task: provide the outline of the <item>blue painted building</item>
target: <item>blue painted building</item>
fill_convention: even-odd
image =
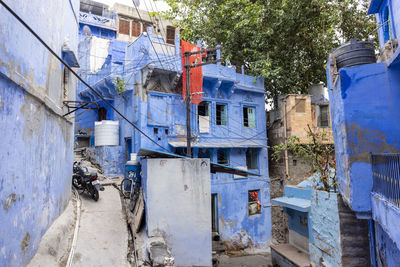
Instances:
[[[398,166],[394,164],[387,168],[374,171],[371,162],[371,154],[400,153],[400,127],[398,120],[400,113],[400,50],[397,45],[397,40],[400,29],[400,1],[386,0],[373,0],[370,4],[369,14],[376,14],[380,45],[380,63],[349,67],[340,69],[337,76],[331,71],[329,63],[327,68],[328,85],[331,102],[331,114],[334,133],[339,190],[346,204],[356,213],[359,218],[370,219],[370,230],[371,262],[372,266],[400,266],[400,240],[399,229],[388,226],[395,224],[400,211],[397,205],[391,205],[395,199],[387,193],[393,189],[398,194],[399,190],[393,174],[398,171]],[[387,190],[378,191],[383,185]],[[381,179],[373,180],[373,176]],[[387,159],[388,164],[392,162]],[[382,177],[387,179],[386,183]]]
[[[68,111],[62,101],[75,100],[76,81],[57,59],[48,52],[39,41],[20,24],[2,5],[0,11],[0,132],[0,204],[0,266],[26,266],[35,253],[42,237],[50,225],[64,210],[70,199],[73,157],[74,119],[62,116]],[[58,55],[77,53],[78,43],[78,18],[79,0],[63,1],[59,0],[49,1],[31,0],[33,1],[4,1],[43,38]]]
[[[254,77],[236,71],[235,67],[219,64],[203,65],[203,101],[197,106],[191,104],[191,118],[193,139],[193,157],[208,158],[212,161],[260,173],[261,177],[240,177],[229,174],[216,173],[211,175],[212,208],[211,206],[213,232],[217,232],[229,249],[240,249],[249,247],[264,249],[268,247],[271,235],[269,185],[265,112],[264,81],[262,77]],[[90,66],[94,47],[102,47],[92,44],[99,41],[98,31],[92,31],[92,36],[84,35],[82,30],[79,53],[80,63],[88,81],[94,88],[98,92],[155,141],[172,152],[185,155],[186,139],[186,114],[185,103],[182,97],[182,62],[179,35],[175,36],[175,45],[164,42],[162,37],[152,33],[152,29],[148,28],[146,33],[142,33],[134,42],[128,44],[114,39],[102,39],[106,48],[103,65],[96,70]],[[95,102],[99,109],[90,110],[76,118],[75,133],[79,144],[78,138],[85,138],[92,141],[86,143],[94,144],[94,122],[103,119],[119,121],[119,146],[89,147],[101,165],[113,165],[104,172],[112,174],[123,173],[123,168],[131,153],[137,153],[140,148],[161,149],[116,114],[88,89],[79,85],[77,96],[79,100]],[[124,87],[116,86],[116,78],[124,81]],[[219,50],[216,58],[220,57]]]

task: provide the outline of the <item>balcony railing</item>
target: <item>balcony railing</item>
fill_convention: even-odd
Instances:
[[[373,191],[382,195],[396,205],[400,207],[400,154],[372,154],[371,157],[372,170],[373,180]]]
[[[115,30],[116,28],[116,18],[111,16],[112,17],[105,17],[88,13],[87,13],[80,11],[79,16],[79,22],[102,27],[103,27]]]

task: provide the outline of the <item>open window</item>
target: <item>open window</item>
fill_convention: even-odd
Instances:
[[[227,106],[224,104],[216,104],[216,125],[222,125],[226,126],[227,124]]]
[[[255,148],[248,148],[246,152],[246,161],[247,169],[250,170],[254,170],[258,169],[258,150]]]
[[[107,112],[106,108],[102,107],[98,109],[98,121],[107,120]]]
[[[261,203],[259,199],[259,190],[249,190],[248,193],[248,204],[249,216],[255,215],[257,214],[261,214]]]
[[[320,104],[319,109],[318,126],[321,127],[329,127],[329,106],[327,105],[321,105]]]
[[[229,165],[229,151],[226,149],[218,149],[217,152],[217,163],[220,164],[225,165]]]
[[[386,43],[388,41],[392,39],[391,19],[389,8],[390,7],[386,6],[383,11],[383,19],[381,22],[383,26],[382,26],[384,38],[384,42]]]
[[[199,132],[202,133],[209,133],[210,129],[210,103],[205,101],[202,101],[198,106],[198,118]]]
[[[255,112],[255,108],[253,107],[244,106],[243,109],[243,123],[244,127],[250,128],[254,128],[256,127]]]

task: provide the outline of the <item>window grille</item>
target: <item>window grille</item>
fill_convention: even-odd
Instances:
[[[216,107],[216,125],[227,125],[227,109],[226,105],[222,104],[217,104]]]

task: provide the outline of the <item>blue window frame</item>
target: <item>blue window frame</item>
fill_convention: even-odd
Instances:
[[[216,106],[216,125],[222,125],[226,126],[227,124],[227,106],[228,105],[224,104],[217,103]]]
[[[255,107],[245,106],[243,108],[243,126],[247,128],[256,128],[256,124]]]

